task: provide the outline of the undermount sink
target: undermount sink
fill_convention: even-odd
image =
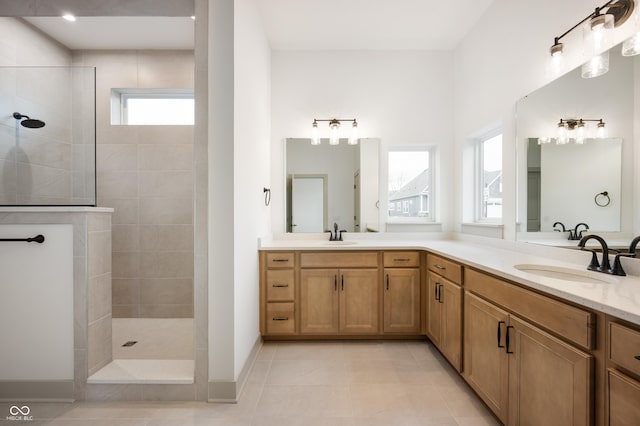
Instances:
[[[326,241],[322,243],[325,245],[339,245],[337,246],[344,245],[353,245],[357,243],[356,241]]]
[[[608,276],[601,273],[590,271],[550,265],[534,264],[519,264],[514,266],[515,268],[523,272],[539,276],[567,281],[593,284],[614,283],[618,281],[613,277]]]

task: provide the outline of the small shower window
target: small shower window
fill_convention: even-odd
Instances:
[[[112,89],[111,97],[112,117],[111,122],[115,125],[194,125],[194,93],[192,89]]]

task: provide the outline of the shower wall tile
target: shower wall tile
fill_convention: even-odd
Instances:
[[[112,207],[114,211],[112,218],[112,222],[114,225],[125,224],[138,224],[139,208],[139,202],[138,198],[115,198],[103,197],[99,191],[98,194],[98,205]]]
[[[112,308],[112,281],[111,273],[107,273],[99,276],[91,277],[88,284],[88,306],[89,322],[95,321],[98,319],[111,314]]]
[[[106,171],[97,173],[97,187],[98,193],[104,198],[133,198],[138,196],[138,171]]]
[[[158,171],[177,170],[192,170],[194,161],[193,154],[193,145],[138,145],[139,161],[139,170],[150,171],[154,170]]]
[[[156,279],[142,279],[140,282],[140,304],[183,304],[187,305],[193,303],[193,279],[188,279],[154,278]]]
[[[97,146],[97,168],[98,172],[113,171],[136,171],[138,168],[138,155],[136,145],[118,144],[106,144],[104,143]]]
[[[113,252],[123,252],[140,251],[140,227],[137,225],[114,225],[112,230],[113,236]]]
[[[113,278],[138,278],[140,275],[140,252],[113,252]]]
[[[192,251],[194,242],[193,235],[193,225],[140,225],[140,249],[147,251]]]
[[[113,305],[136,305],[140,303],[140,279],[136,278],[130,279],[118,278],[114,278],[112,282]]]
[[[184,278],[193,278],[193,252],[142,252],[140,255],[140,276],[146,278],[163,278],[167,277]]]
[[[193,175],[191,171],[155,171],[151,172],[145,171],[139,173],[139,193],[141,197],[193,197]]]
[[[193,224],[193,200],[190,198],[149,198],[145,197],[140,199],[140,223],[145,224]]]
[[[88,233],[88,276],[90,278],[112,272],[112,256],[111,243],[112,237],[110,229],[109,231],[94,231]]]
[[[113,279],[112,296],[114,317],[189,317],[193,315],[193,193],[194,179],[193,126],[143,126],[111,125],[111,88],[193,88],[193,51],[80,51],[75,55],[74,64],[97,67],[97,120],[96,127],[98,186],[98,204],[116,209],[113,216]]]
[[[71,193],[71,175],[69,170],[58,169],[49,167],[34,165],[26,163],[17,163],[18,168],[17,172],[19,184],[17,196],[25,200],[52,199],[69,200]]]
[[[111,361],[112,342],[111,339],[112,331],[111,327],[112,319],[111,315],[107,315],[89,324],[88,331],[88,374],[91,375],[107,364]]]

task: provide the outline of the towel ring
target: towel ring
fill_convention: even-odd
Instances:
[[[605,191],[595,195],[594,200],[595,204],[599,206],[600,207],[605,207],[609,205],[611,201],[607,191]]]
[[[265,198],[264,199],[265,206],[269,206],[271,199],[271,190],[268,188],[264,187],[263,190]]]

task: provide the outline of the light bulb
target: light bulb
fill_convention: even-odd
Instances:
[[[358,125],[356,120],[354,118],[352,126],[351,135],[348,142],[349,145],[354,145],[358,144]]]
[[[330,128],[330,142],[329,140],[330,145],[338,145],[339,143],[339,131],[340,123],[338,120],[334,119],[332,120],[331,120],[329,124]]]
[[[312,132],[311,145],[320,145],[320,140],[318,132],[318,129],[317,122],[314,118],[314,121],[312,125]]]

